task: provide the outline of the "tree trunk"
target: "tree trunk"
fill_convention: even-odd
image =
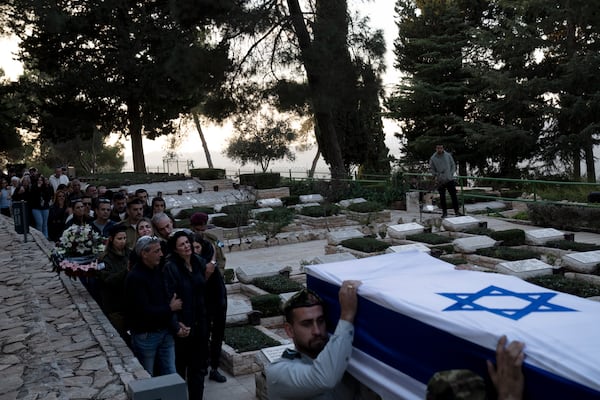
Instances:
[[[587,181],[592,183],[596,182],[595,166],[595,160],[593,152],[593,144],[591,140],[586,140],[584,146],[585,146],[584,150],[585,154],[586,170]]]
[[[194,111],[191,111],[194,122],[195,125],[200,137],[205,154],[206,159],[208,167],[209,168],[214,168],[210,153],[203,132],[198,114]]]
[[[306,73],[310,91],[312,105],[318,128],[316,131],[317,135],[317,141],[325,160],[329,165],[332,179],[341,179],[346,177],[345,167],[337,134],[332,118],[332,109],[327,100],[326,85],[326,80],[322,73],[324,70],[319,67],[319,63],[323,63],[321,59],[315,55],[311,54],[311,49],[313,46],[298,0],[287,0],[289,10],[291,19],[301,52],[301,56]]]
[[[577,149],[573,151],[573,179],[576,180],[580,180],[581,178],[581,158],[580,151],[581,150]]]
[[[134,172],[142,173],[146,173],[146,167],[142,140],[143,138],[143,129],[139,107],[139,104],[135,101],[129,101],[127,104],[127,110],[129,121],[129,132],[132,144],[132,153]]]
[[[308,177],[311,178],[313,178],[315,173],[316,168],[320,155],[320,150],[318,144],[317,146],[317,150],[312,162]]]

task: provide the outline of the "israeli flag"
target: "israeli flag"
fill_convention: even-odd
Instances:
[[[600,399],[600,303],[553,291],[531,284],[512,276],[455,269],[452,265],[420,252],[405,252],[334,263],[306,266],[308,287],[319,293],[327,304],[330,321],[333,328],[339,317],[338,290],[343,280],[353,279],[363,281],[358,291],[359,307],[355,323],[354,349],[349,371],[385,399],[425,399],[427,382],[435,372],[450,369],[470,369],[487,379],[486,359],[495,360],[495,349],[498,340],[504,333],[510,341],[517,340],[525,342],[525,398],[538,399],[560,398],[583,399]]]

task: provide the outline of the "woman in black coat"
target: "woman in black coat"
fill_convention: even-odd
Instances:
[[[206,373],[206,353],[208,345],[208,339],[206,323],[205,294],[205,262],[193,252],[191,240],[185,231],[176,231],[169,236],[167,244],[170,255],[166,258],[165,269],[165,276],[169,298],[175,297],[182,299],[182,309],[175,314],[180,328],[175,340],[175,351],[176,369],[180,376],[187,381],[189,400],[203,399],[204,377]]]

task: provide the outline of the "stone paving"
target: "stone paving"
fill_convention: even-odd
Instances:
[[[51,264],[47,257],[51,246],[38,232],[32,229],[25,244],[23,235],[15,233],[11,218],[0,216],[0,400],[31,399],[127,399],[126,384],[135,379],[149,378],[146,373],[79,281],[72,281],[68,277],[51,272]],[[324,255],[325,239],[226,254],[228,268],[269,261],[291,266],[294,270],[300,267],[300,262]],[[254,374],[235,377],[225,373],[229,380],[223,384],[206,380],[205,400],[237,399],[242,400],[255,398]],[[436,214],[408,213],[404,211],[392,211],[391,223],[421,222],[426,219],[440,217]],[[527,230],[538,228],[477,214],[477,218],[488,223],[488,227],[497,230],[509,229],[517,227]],[[600,234],[576,232],[575,241],[600,244]],[[211,192],[211,201],[218,201],[217,194],[224,192]]]

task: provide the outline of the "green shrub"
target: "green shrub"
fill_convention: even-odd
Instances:
[[[255,278],[252,282],[252,284],[270,293],[276,294],[292,292],[295,292],[303,289],[303,286],[299,283],[286,277],[279,275],[265,277],[259,278]]]
[[[469,229],[464,232],[466,233],[476,235],[484,235],[488,236],[492,234],[494,231],[486,227],[478,227],[470,229]]]
[[[312,217],[323,217],[327,216],[338,215],[340,211],[340,209],[337,205],[330,204],[326,205],[314,206],[304,207],[300,209],[300,214]]]
[[[228,284],[233,283],[233,281],[235,277],[235,273],[234,269],[230,268],[228,268],[224,270],[224,273],[223,278],[225,283]]]
[[[239,326],[237,327],[227,327],[225,330],[225,335],[224,342],[239,353],[257,350],[264,348],[277,346],[282,344],[268,336],[259,330],[251,326]]]
[[[440,244],[451,243],[452,239],[448,237],[433,233],[421,233],[419,234],[408,235],[406,238],[408,240],[426,243],[435,245]]]
[[[467,260],[461,257],[455,257],[441,256],[440,259],[444,261],[453,265],[457,265],[466,264],[469,262]]]
[[[195,207],[181,210],[175,217],[178,219],[189,219],[194,213],[199,212],[200,212],[208,214],[213,214],[215,210],[211,207],[204,206],[202,207]]]
[[[371,201],[368,201],[360,203],[355,203],[351,204],[348,206],[348,210],[361,213],[378,212],[383,210],[385,208],[380,203]]]
[[[544,245],[545,247],[556,248],[564,250],[570,250],[580,252],[593,251],[600,250],[600,246],[595,244],[577,242],[564,240],[554,241],[548,242]]]
[[[281,199],[284,206],[290,206],[298,204],[300,201],[299,196],[297,195],[289,195],[291,196],[282,197]]]
[[[281,177],[279,173],[254,173],[252,174],[240,174],[239,178],[241,185],[251,186],[257,189],[266,189],[278,187],[281,180]]]
[[[497,241],[502,241],[502,246],[519,246],[525,244],[525,232],[521,229],[508,229],[510,230],[496,231],[492,232],[488,235],[492,238]]]
[[[250,299],[253,309],[261,312],[261,317],[270,317],[280,315],[282,314],[280,306],[281,301],[279,295],[275,294],[267,294],[251,297]]]
[[[293,216],[295,215],[294,211],[287,208],[276,208],[270,211],[267,211],[256,214],[256,219],[260,221],[269,222],[277,222],[286,221],[285,225],[289,224],[293,220]]]
[[[500,197],[505,198],[515,199],[521,197],[521,196],[523,192],[520,190],[513,190],[507,189],[505,190],[501,190],[500,195]]]
[[[212,223],[216,226],[224,228],[235,228],[239,226],[243,226],[247,224],[248,219],[237,219],[229,215],[223,216],[217,216],[212,218]]]
[[[540,259],[540,254],[536,252],[530,250],[510,248],[508,247],[494,247],[492,248],[488,248],[480,249],[476,250],[476,254],[489,257],[497,258],[509,261],[513,261],[529,259],[535,258]]]
[[[600,232],[600,208],[596,207],[587,207],[575,205],[565,204],[529,203],[527,206],[530,220],[534,225],[540,226],[551,227],[563,230],[580,230],[583,228],[596,232]]]
[[[453,254],[454,252],[454,246],[451,244],[446,245],[436,246],[435,249],[439,251],[443,254]]]
[[[373,238],[366,237],[364,238],[357,238],[347,239],[341,242],[341,246],[348,248],[367,253],[379,252],[383,251],[391,245],[389,244]]]
[[[544,276],[527,279],[531,283],[544,287],[548,289],[570,294],[586,298],[594,296],[600,296],[600,286],[578,280],[566,278],[561,275],[550,275],[548,276]]]
[[[521,211],[511,217],[513,219],[521,220],[525,220],[525,221],[529,220],[529,215],[527,211]]]
[[[226,205],[221,208],[221,212],[230,215],[244,215],[246,216],[253,207],[253,203],[240,203],[236,204],[230,204]]]
[[[226,177],[225,169],[213,168],[197,168],[195,169],[190,169],[189,171],[191,176],[197,178],[201,180],[212,180],[225,179]]]

